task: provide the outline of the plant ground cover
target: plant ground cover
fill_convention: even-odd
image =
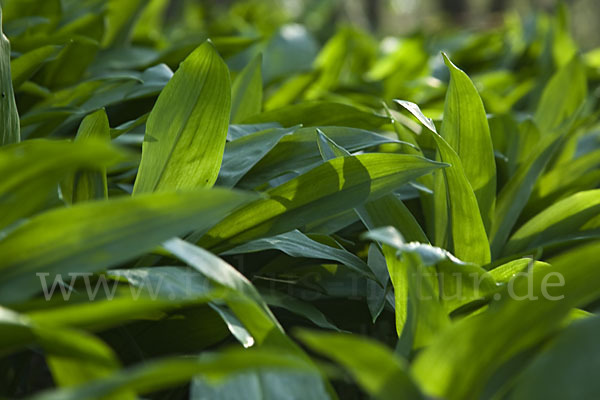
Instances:
[[[237,2],[227,7],[187,2],[178,10],[165,0],[8,0],[3,2],[0,74],[0,398],[63,399],[430,399],[599,399],[600,319],[596,314],[600,292],[600,146],[598,102],[600,51],[580,52],[569,33],[567,8],[523,19],[509,14],[501,26],[481,32],[378,38],[350,26],[341,26],[321,41],[315,38],[333,30],[317,18],[323,11],[306,10],[304,25],[290,23],[268,2]]]

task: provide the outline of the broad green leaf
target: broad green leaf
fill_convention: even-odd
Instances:
[[[600,328],[600,317],[596,316],[576,321],[562,331],[545,346],[529,366],[521,374],[511,397],[515,399],[542,399],[546,400],[597,398],[600,394],[600,384],[596,378],[595,371],[599,368],[600,350],[597,338],[597,334]]]
[[[450,61],[447,56],[443,54],[445,63],[450,71],[450,82],[446,96],[444,115],[440,134],[459,156],[465,175],[477,199],[484,226],[489,230],[493,217],[496,192],[496,169],[492,141],[485,110],[481,99],[474,85],[467,75]]]
[[[502,189],[498,197],[490,238],[493,256],[498,256],[500,253],[513,228],[526,205],[537,181],[549,162],[561,145],[563,136],[560,132],[557,134],[545,135],[532,149],[529,155],[517,169],[512,177]]]
[[[206,379],[196,377],[192,382],[190,390],[190,400],[234,400],[238,399],[251,400],[277,400],[295,397],[314,400],[324,399],[328,400],[332,397],[324,390],[323,385],[315,385],[314,380],[319,375],[293,371],[281,371],[258,370],[253,369],[243,373],[233,374],[229,379],[212,384]]]
[[[31,51],[11,61],[12,81],[15,90],[18,90],[21,86],[24,83],[29,79],[47,62],[57,55],[61,49],[61,46],[51,45],[47,45]]]
[[[551,266],[535,270],[531,273],[517,277],[496,294],[488,309],[478,315],[458,321],[437,338],[433,344],[418,355],[412,367],[413,375],[426,394],[430,396],[451,399],[478,399],[485,384],[501,365],[517,354],[538,343],[557,329],[572,308],[586,304],[600,296],[600,270],[595,267],[598,242],[568,251],[554,260],[549,260]]]
[[[202,246],[220,251],[259,237],[273,236],[291,230],[296,229],[310,222],[362,204],[390,192],[411,180],[444,166],[444,165],[416,156],[391,154],[366,154],[353,157],[343,157],[330,160],[306,173],[266,192],[269,198],[255,202],[233,214],[209,231],[200,242]]]
[[[410,112],[429,129],[435,142],[441,161],[452,165],[441,171],[436,172],[434,194],[435,216],[435,244],[440,247],[447,248],[461,260],[479,265],[485,265],[491,261],[490,248],[485,228],[474,191],[465,174],[460,157],[452,147],[433,129],[435,127],[429,118],[425,117],[417,105],[413,103],[399,100],[395,101]]]
[[[84,383],[90,380],[105,377],[117,371],[120,367],[116,355],[108,346],[95,337],[84,332],[57,326],[47,326],[22,315],[5,308],[0,308],[0,325],[3,331],[2,339],[0,343],[0,353],[9,353],[27,345],[36,344],[42,347],[46,356],[46,361],[55,381],[58,386],[71,386]]]
[[[274,249],[279,250],[293,257],[300,257],[313,258],[336,261],[357,272],[369,278],[373,279],[374,277],[366,263],[355,255],[343,249],[336,248],[323,244],[312,239],[297,230],[293,230],[276,236],[254,240],[243,244],[227,251],[222,254],[227,255],[244,254]]]
[[[279,307],[303,317],[312,322],[316,325],[322,328],[331,330],[340,331],[338,327],[328,320],[325,314],[324,314],[317,308],[310,303],[306,302],[284,293],[273,290],[261,290],[261,294],[267,304],[272,307]]]
[[[248,279],[233,267],[218,257],[203,249],[180,239],[174,238],[163,244],[165,249],[211,280],[234,291],[239,298],[232,296],[228,298],[227,304],[244,325],[259,345],[270,337],[284,336],[283,330],[256,289]]]
[[[535,121],[543,135],[549,134],[553,130],[557,128],[583,104],[587,95],[587,83],[585,69],[580,60],[577,54],[571,61],[556,72],[545,88],[535,114]]]
[[[277,347],[286,352],[308,360],[308,356],[284,333],[283,329],[268,307],[258,291],[247,278],[232,266],[213,254],[201,248],[177,238],[164,242],[163,247],[172,254],[183,261],[210,280],[232,291],[225,299],[228,306],[256,341],[258,345]],[[317,380],[312,383],[318,386],[322,384],[322,380]]]
[[[0,183],[0,229],[5,227],[21,218],[27,217],[43,208],[49,201],[53,193],[57,193],[58,183],[70,173],[82,168],[101,168],[115,163],[124,159],[123,153],[105,143],[94,141],[75,143],[64,141],[30,140],[24,142],[0,148],[0,175],[4,177]]]
[[[224,293],[213,288],[204,277],[192,271],[179,267],[155,267],[151,268],[120,269],[112,270],[106,275],[101,275],[97,281],[91,280],[85,281],[84,301],[79,301],[75,289],[66,302],[62,297],[52,309],[35,309],[24,314],[36,323],[46,326],[65,327],[90,331],[103,331],[130,321],[146,319],[152,320],[159,319],[167,312],[185,304],[199,304],[222,298]],[[130,284],[129,289],[118,285],[123,282]],[[80,275],[79,279],[84,280],[86,276]],[[69,284],[78,282],[74,281],[64,282]],[[61,290],[56,290],[56,298]]]
[[[600,208],[600,190],[591,190],[577,193],[552,205],[528,221],[511,236],[502,253],[508,255],[539,247],[571,240],[598,236]]]
[[[216,182],[223,155],[226,139],[231,99],[230,94],[229,70],[210,42],[206,42],[195,50],[182,64],[161,93],[147,121],[146,138],[143,145],[141,162],[134,189],[134,194],[148,192],[211,186]]]
[[[73,175],[61,186],[63,199],[70,203],[74,203],[98,199],[104,199],[108,197],[106,170],[105,168],[94,170],[79,170]],[[100,141],[110,142],[111,138],[108,118],[104,110],[99,110],[94,113],[89,115],[84,118],[80,126],[75,141],[86,141],[92,138],[96,139]]]
[[[47,87],[52,88],[63,88],[77,83],[84,75],[90,64],[94,61],[99,49],[99,43],[95,40],[85,36],[78,35],[71,38],[66,45],[64,45],[57,56],[43,67],[39,73],[42,84]]]
[[[381,344],[363,337],[348,334],[317,332],[302,330],[296,334],[303,343],[313,350],[334,360],[346,369],[369,395],[381,400],[402,398],[411,399],[421,399],[422,395],[410,376],[406,363]]]
[[[11,75],[11,64],[10,60],[11,54],[11,47],[9,41],[2,31],[2,11],[0,8],[0,90],[1,94],[0,103],[0,146],[20,142],[20,133],[19,116],[15,101]]]
[[[259,54],[243,69],[233,82],[232,87],[232,94],[231,117],[230,119],[232,123],[239,123],[261,112],[262,108],[263,89],[262,86],[262,55]]]
[[[432,282],[434,288],[447,312],[451,312],[472,301],[480,300],[496,291],[497,287],[496,282],[490,273],[479,266],[462,261],[446,250],[426,244],[416,242],[402,243],[402,237],[391,227],[370,230],[366,237],[388,244],[398,250],[398,255],[409,253],[417,255],[423,266],[430,267],[431,271],[427,272],[425,276],[432,276],[436,278]]]
[[[97,338],[84,332],[68,331],[63,328],[59,329],[52,327],[41,330],[37,328],[38,341],[47,352],[46,361],[57,386],[73,386],[86,383],[92,380],[106,377],[117,371],[120,367],[117,356],[110,347]],[[132,394],[126,395],[119,393],[118,399],[134,399]]]
[[[506,283],[516,276],[520,273],[525,272],[529,269],[530,270],[547,267],[550,265],[540,261],[536,261],[530,258],[520,258],[501,265],[489,271],[489,274],[499,283]]]
[[[427,259],[404,242],[402,236],[392,228],[381,228],[366,233],[365,237],[382,243],[388,270],[394,288],[395,300],[396,331],[401,343],[406,343],[407,349],[420,348],[426,345],[442,330],[449,325],[449,319],[440,300],[438,282],[435,269],[427,268],[439,260]]]
[[[428,238],[411,212],[401,200],[394,194],[390,194],[368,203],[356,209],[368,230],[388,226],[392,226],[398,230],[406,240],[424,243],[429,243]]]
[[[82,203],[69,208],[56,209],[36,216],[18,227],[0,242],[0,252],[4,255],[0,261],[0,300],[5,303],[26,299],[41,291],[40,278],[44,275],[51,281],[66,274],[92,272],[107,268],[147,252],[168,238],[198,228],[211,226],[233,210],[254,197],[250,195],[232,191],[203,189],[187,193],[169,193],[111,200]],[[37,237],[33,242],[30,237]]]
[[[254,188],[284,174],[300,174],[309,170],[322,163],[323,159],[320,153],[318,145],[318,134],[315,128],[300,128],[289,136],[283,137],[275,147],[255,165],[240,182],[240,186],[244,188]],[[327,126],[317,128],[337,144],[350,152],[354,152],[378,146],[387,143],[395,143],[399,141],[369,131],[346,127]]]
[[[304,360],[310,362],[309,358],[300,347],[285,334],[281,326],[270,310],[260,294],[248,279],[233,267],[218,257],[203,249],[175,237],[162,245],[165,249],[214,282],[233,291],[225,300],[228,306],[254,339],[259,346],[274,347],[278,348],[282,354],[288,354]],[[325,393],[326,387],[323,381],[313,374],[305,378],[321,393]],[[277,383],[277,377],[272,382]],[[324,395],[316,398],[323,399]],[[285,372],[279,372],[285,375]]]
[[[338,103],[319,101],[312,101],[283,107],[278,109],[267,111],[249,118],[242,122],[247,123],[278,122],[284,127],[288,127],[300,124],[308,127],[313,126],[345,126],[362,129],[376,129],[388,122],[387,118],[374,112],[365,111],[349,105]]]
[[[563,163],[558,164],[552,169],[546,173],[538,180],[536,188],[533,193],[530,202],[537,210],[541,210],[561,199],[577,192],[596,188],[600,179],[600,150],[596,150],[589,153]]]
[[[135,21],[139,15],[145,2],[138,0],[108,0],[107,5],[106,31],[102,41],[102,46],[106,48],[114,44],[121,45],[126,44],[133,29]]]
[[[234,187],[245,174],[265,156],[268,152],[272,150],[283,137],[294,133],[298,127],[290,128],[273,128],[246,135],[236,139],[226,144],[221,167],[216,184],[217,186]]]
[[[173,357],[160,360],[150,361],[117,372],[106,378],[93,381],[85,385],[45,392],[31,398],[37,400],[94,400],[102,398],[109,398],[122,390],[130,390],[141,394],[154,392],[158,390],[180,385],[189,381],[194,377],[198,375],[206,377],[213,381],[220,380],[236,373],[258,368],[277,370],[284,369],[292,371],[303,371],[310,372],[314,367],[308,362],[300,358],[271,349],[230,349],[214,353],[205,353],[198,357]]]

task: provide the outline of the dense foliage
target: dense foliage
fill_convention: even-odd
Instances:
[[[0,77],[0,397],[47,399],[215,399],[504,399],[599,399],[600,319],[594,313],[600,294],[600,144],[597,97],[600,74],[600,50],[581,55],[569,33],[567,9],[559,7],[554,15],[507,16],[503,25],[488,31],[379,39],[348,25],[333,30],[321,10],[307,10],[294,24],[271,2],[241,2],[227,5],[187,1],[179,9],[166,0],[7,0],[3,2]]]

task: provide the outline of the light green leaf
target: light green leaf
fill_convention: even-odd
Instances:
[[[533,148],[526,159],[517,169],[512,177],[502,189],[498,197],[496,211],[490,236],[493,255],[497,257],[500,253],[513,228],[526,205],[537,181],[543,171],[562,143],[563,134],[559,132],[558,134],[545,135]]]
[[[24,142],[0,148],[0,174],[3,178],[0,183],[0,228],[3,228],[23,217],[27,217],[43,208],[49,201],[52,194],[57,193],[58,183],[70,173],[82,168],[101,168],[115,163],[124,159],[124,154],[108,144],[95,141],[72,143],[65,141],[29,140]]]
[[[394,288],[396,328],[397,334],[406,354],[413,348],[420,348],[428,344],[442,330],[449,325],[449,319],[440,300],[437,276],[434,269],[427,268],[439,260],[440,255],[436,254],[435,258],[431,260],[431,254],[424,253],[428,259],[405,243],[401,235],[392,228],[381,228],[364,234],[366,238],[378,241],[384,244],[383,250],[392,284]]]
[[[595,268],[598,243],[593,243],[570,251],[553,260],[549,260],[551,266],[535,270],[531,273],[514,279],[495,295],[495,299],[487,310],[475,316],[458,321],[437,338],[433,344],[417,356],[412,368],[413,375],[428,396],[451,399],[478,399],[485,384],[500,366],[518,353],[538,343],[557,329],[572,308],[586,304],[600,295],[600,270]]]
[[[345,126],[363,129],[376,129],[388,122],[388,118],[374,112],[365,111],[349,105],[338,103],[319,101],[311,101],[292,105],[273,110],[267,111],[249,118],[242,122],[247,123],[278,122],[284,127],[288,127],[301,124],[307,127],[314,126]]]
[[[435,207],[435,244],[440,247],[447,248],[460,259],[479,265],[485,265],[491,261],[490,248],[484,224],[480,213],[476,196],[466,176],[459,156],[445,140],[434,130],[430,130],[437,147],[440,160],[451,165],[451,166],[435,173],[434,203]],[[423,114],[417,105],[404,101],[397,101],[397,103],[405,108],[418,119],[427,122],[426,127],[435,128]]]
[[[106,31],[102,41],[102,47],[107,48],[114,44],[121,45],[126,44],[133,30],[135,21],[139,15],[145,2],[141,0],[109,0],[107,6]]]
[[[323,385],[315,385],[315,379],[320,379],[319,375],[289,370],[283,370],[275,371],[266,369],[262,370],[253,369],[246,372],[234,374],[223,382],[212,384],[209,380],[196,377],[192,382],[190,390],[190,400],[235,400],[239,399],[250,400],[279,400],[297,396],[303,399],[318,400],[328,400],[332,397],[324,390]]]
[[[11,75],[11,64],[10,60],[11,54],[11,47],[9,41],[2,31],[2,12],[0,8],[0,90],[1,94],[0,103],[0,146],[20,142],[20,131],[19,116],[15,101]]]
[[[474,85],[466,74],[452,63],[445,54],[443,54],[445,63],[450,71],[450,82],[446,96],[444,115],[440,134],[458,155],[462,165],[464,173],[476,197],[484,225],[487,231],[490,228],[493,216],[496,192],[496,171],[494,153],[489,126],[482,101]]]
[[[232,349],[214,353],[205,353],[199,357],[173,357],[160,360],[146,362],[118,372],[104,379],[97,380],[84,385],[42,393],[32,398],[36,400],[95,400],[103,398],[108,398],[123,390],[130,390],[141,394],[148,393],[174,386],[190,381],[193,377],[199,375],[214,380],[222,379],[236,373],[258,368],[275,370],[284,369],[294,371],[312,371],[314,367],[303,359],[283,353],[276,349]]]
[[[276,235],[302,226],[310,222],[362,204],[366,201],[379,197],[394,190],[411,180],[439,168],[445,165],[416,156],[391,154],[366,154],[353,157],[343,157],[331,160],[302,175],[266,192],[270,198],[258,201],[233,214],[209,231],[200,242],[202,246],[214,249],[218,252],[256,238]]]
[[[591,190],[577,193],[549,207],[528,221],[511,236],[502,253],[508,255],[560,242],[588,237],[598,237],[598,228],[600,228],[600,222],[598,218],[600,214],[600,190]]]
[[[240,182],[240,186],[244,188],[254,188],[282,175],[291,173],[298,175],[311,169],[322,163],[323,159],[318,146],[318,134],[315,128],[300,128],[289,136],[283,137],[277,145],[253,167]],[[369,131],[347,127],[326,126],[317,128],[337,144],[350,152],[354,152],[378,146],[387,143],[397,143],[398,141]]]
[[[211,280],[234,291],[237,296],[229,296],[227,300],[228,305],[250,333],[256,340],[257,344],[261,344],[270,337],[278,336],[284,337],[283,330],[256,289],[248,279],[233,267],[218,257],[203,249],[180,239],[175,238],[164,243],[163,247],[168,251]]]
[[[12,80],[13,85],[16,91],[29,79],[47,62],[57,55],[61,49],[61,46],[48,45],[36,49],[24,54],[17,58],[11,60]]]
[[[577,321],[568,326],[547,344],[521,375],[510,397],[517,400],[525,399],[530,400],[542,399],[547,400],[597,398],[600,394],[600,385],[595,373],[599,369],[600,350],[597,338],[597,334],[600,329],[600,317],[596,316]]]
[[[262,108],[263,91],[262,84],[262,55],[258,54],[240,73],[233,82],[232,89],[231,123],[239,123],[261,112]]]
[[[421,399],[422,395],[410,376],[405,362],[379,343],[357,335],[338,333],[315,332],[302,329],[297,335],[303,343],[313,350],[334,360],[348,370],[360,386],[370,395],[378,399],[389,400],[402,398],[411,399]]]
[[[161,93],[148,119],[145,139],[142,150],[142,157],[138,174],[134,188],[134,194],[148,192],[211,186],[216,182],[225,146],[231,100],[229,74],[227,67],[209,41],[198,48],[184,61]]]
[[[61,190],[63,199],[70,203],[74,203],[98,199],[104,199],[108,197],[106,169],[104,168],[93,170],[79,170],[61,185]],[[111,139],[110,132],[110,128],[108,118],[104,110],[98,110],[84,118],[80,126],[75,141],[86,141],[92,138],[109,143]]]
[[[571,61],[556,72],[551,79],[545,88],[535,114],[535,121],[543,135],[549,134],[553,130],[557,128],[581,106],[585,100],[587,95],[587,82],[585,68],[577,54]]]
[[[42,290],[40,274],[45,274],[50,283],[68,273],[82,273],[99,271],[147,252],[168,238],[194,229],[211,226],[233,210],[255,197],[250,195],[226,190],[201,190],[185,193],[169,193],[84,203],[68,208],[57,209],[38,215],[17,228],[0,242],[0,252],[4,255],[0,261],[0,300],[5,303],[26,299]],[[30,237],[37,237],[33,242]]]

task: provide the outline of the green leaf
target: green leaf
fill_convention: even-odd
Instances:
[[[11,64],[10,60],[11,54],[11,47],[9,41],[2,31],[2,22],[0,21],[0,90],[1,94],[0,103],[0,146],[20,142],[20,133],[19,116],[15,101],[11,75]],[[0,8],[0,20],[3,15]]]
[[[348,370],[357,382],[369,395],[381,400],[402,398],[411,399],[421,399],[422,395],[410,376],[405,362],[397,357],[388,349],[376,342],[357,335],[338,333],[330,333],[301,330],[296,334],[304,344],[313,350],[334,360]]]
[[[426,235],[412,213],[400,199],[394,194],[389,194],[373,201],[367,203],[363,206],[357,208],[357,211],[368,230],[388,226],[392,226],[398,230],[406,240],[426,243],[430,243]]]
[[[233,214],[209,231],[200,242],[203,247],[211,248],[218,252],[259,237],[272,236],[298,228],[310,222],[362,204],[370,199],[376,198],[388,193],[409,181],[445,165],[416,156],[391,154],[365,154],[353,157],[344,157],[331,160],[302,175],[266,192],[269,198],[254,203]]]
[[[236,208],[252,199],[251,195],[225,190],[203,190],[187,193],[169,193],[102,201],[82,203],[69,208],[57,209],[38,215],[17,228],[0,242],[0,251],[4,255],[0,261],[0,275],[1,301],[5,303],[26,299],[42,290],[40,283],[44,273],[51,282],[68,273],[82,273],[98,271],[145,253],[167,239],[195,228],[209,227]],[[30,237],[37,237],[33,242]],[[102,215],[101,220],[96,217]]]
[[[58,386],[71,386],[84,383],[90,380],[108,376],[119,369],[120,365],[116,356],[110,348],[100,340],[93,336],[84,332],[57,326],[48,326],[39,323],[21,314],[16,313],[8,309],[0,307],[0,325],[3,331],[3,336],[0,342],[0,353],[9,353],[26,345],[36,344],[42,347],[46,356],[46,361],[55,381]]]
[[[496,211],[493,223],[490,237],[492,245],[492,251],[495,257],[499,255],[513,228],[526,205],[537,181],[549,162],[561,145],[563,134],[559,132],[558,134],[545,135],[533,148],[523,163],[518,167],[513,176],[502,189],[498,197]]]
[[[477,315],[458,321],[437,338],[433,344],[418,355],[412,367],[413,375],[428,396],[452,399],[478,399],[485,384],[499,367],[512,357],[538,343],[557,329],[572,308],[586,304],[600,296],[600,270],[595,267],[598,242],[572,250],[549,262],[551,266],[535,270],[531,273],[517,277],[495,295],[495,299],[485,311]]]
[[[131,34],[134,27],[134,23],[139,15],[145,2],[138,0],[108,0],[107,5],[106,31],[102,41],[102,46],[106,48],[114,44],[121,45],[126,44]]]
[[[528,221],[512,235],[504,249],[503,254],[508,255],[569,240],[580,239],[588,237],[598,237],[600,206],[600,190],[592,190],[579,192],[552,205]]]
[[[449,319],[440,300],[436,271],[427,268],[439,260],[439,252],[435,254],[435,260],[424,258],[423,255],[431,257],[431,252],[417,252],[410,244],[406,245],[401,235],[392,228],[381,228],[376,230],[368,232],[364,237],[384,243],[383,250],[392,284],[394,285],[395,304],[396,330],[402,344],[408,346],[406,350],[423,347],[431,342],[435,336],[449,324]]]
[[[273,237],[263,238],[248,242],[227,251],[222,255],[230,255],[250,253],[273,249],[279,250],[293,257],[299,257],[312,258],[336,261],[355,271],[364,276],[374,279],[374,277],[366,263],[355,255],[343,249],[335,248],[318,242],[310,238],[297,230],[293,230]]]
[[[277,400],[294,396],[299,396],[304,399],[319,400],[328,400],[332,397],[324,390],[323,385],[315,385],[315,380],[319,375],[289,370],[282,370],[276,371],[267,369],[261,370],[252,369],[247,372],[235,374],[225,381],[212,384],[209,380],[196,377],[192,382],[190,390],[190,400],[232,400],[236,399],[253,400]]]
[[[189,381],[195,376],[200,375],[213,380],[223,379],[229,375],[257,368],[276,369],[288,369],[294,371],[305,371],[310,372],[314,367],[308,362],[297,357],[284,354],[280,351],[271,349],[231,349],[213,353],[205,353],[198,357],[173,357],[160,360],[146,362],[118,372],[104,379],[100,379],[84,385],[42,393],[31,398],[37,400],[93,400],[101,398],[108,398],[123,390],[130,390],[139,394],[150,393],[162,389],[179,385]]]
[[[267,304],[272,307],[279,307],[303,317],[312,322],[317,326],[326,329],[340,331],[338,327],[328,320],[325,314],[308,302],[303,301],[287,294],[273,290],[261,290],[261,294]]]
[[[233,82],[232,91],[231,122],[236,123],[242,122],[252,116],[260,113],[262,109],[262,101],[263,95],[261,65],[262,67],[262,55],[258,54],[240,73]]]
[[[338,157],[345,157],[351,155],[347,150],[340,146],[327,136],[323,133],[324,132],[317,127],[317,133],[318,147],[324,162]]]
[[[63,198],[70,203],[74,203],[98,199],[104,199],[108,197],[106,170],[104,167],[96,170],[79,170],[64,183],[61,187]],[[99,110],[84,118],[80,126],[75,141],[86,141],[91,139],[95,139],[109,143],[111,139],[110,132],[110,128],[108,118],[104,110]]]
[[[595,371],[599,368],[600,350],[597,339],[597,333],[600,328],[600,317],[594,316],[592,317],[577,321],[568,326],[547,344],[528,367],[523,371],[510,397],[516,399],[543,399],[554,400],[571,398],[575,399],[594,398],[600,395],[600,384],[596,378]]]
[[[273,128],[246,135],[236,139],[226,144],[221,167],[216,184],[217,186],[234,187],[252,167],[254,167],[266,154],[273,149],[282,138],[295,132],[298,127],[290,128]]]
[[[108,144],[95,141],[72,143],[65,141],[29,140],[24,142],[0,148],[0,175],[4,177],[0,183],[0,228],[3,228],[23,217],[27,217],[40,210],[49,203],[51,196],[57,193],[58,183],[70,173],[82,168],[101,168],[115,163],[124,159],[124,154]]]
[[[240,186],[244,188],[254,188],[264,183],[285,174],[300,174],[309,170],[322,163],[323,159],[318,146],[318,134],[315,128],[300,128],[291,135],[283,137],[277,145],[253,167],[240,182]],[[322,133],[349,152],[355,152],[387,143],[397,143],[398,141],[369,131],[346,127],[327,126],[318,128]]]
[[[460,157],[444,139],[435,130],[430,129],[435,127],[429,118],[425,117],[417,105],[411,102],[395,100],[398,104],[405,108],[427,127],[429,128],[438,150],[441,161],[450,164],[451,166],[435,173],[434,203],[435,207],[435,244],[440,247],[447,248],[460,259],[479,265],[485,265],[491,261],[490,248],[484,224],[479,209],[477,199],[464,171]]]
[[[292,105],[273,110],[267,111],[249,118],[242,122],[247,123],[278,122],[284,127],[288,127],[300,124],[304,126],[345,126],[363,129],[376,129],[388,122],[388,118],[373,112],[365,111],[349,105],[338,103],[318,101],[311,101]]]
[[[231,100],[229,74],[227,67],[210,42],[206,42],[195,50],[182,64],[161,93],[148,119],[146,135],[142,150],[142,157],[138,174],[134,188],[134,194],[156,191],[212,186],[216,182],[225,146]]]
[[[232,290],[239,298],[231,296],[226,300],[228,305],[256,340],[257,344],[262,344],[265,340],[275,337],[284,337],[283,330],[256,289],[248,279],[233,267],[218,257],[203,249],[180,239],[175,238],[170,240],[163,245],[166,250],[192,267],[212,281]]]
[[[46,64],[39,73],[42,84],[47,87],[52,88],[61,88],[76,84],[84,75],[90,65],[94,61],[99,49],[99,43],[95,40],[85,36],[78,35],[72,37],[55,58],[55,59]],[[98,21],[91,21],[95,23]]]
[[[587,95],[587,82],[585,68],[577,54],[571,61],[555,73],[545,88],[535,114],[535,121],[539,128],[543,136],[557,128],[581,106],[585,100]]]
[[[493,216],[496,193],[496,167],[490,131],[485,110],[481,99],[473,83],[465,73],[459,69],[443,54],[445,63],[450,71],[450,82],[446,96],[443,121],[440,134],[459,156],[465,175],[477,199],[483,222],[486,230],[490,228]]]
[[[47,62],[55,57],[61,49],[61,46],[48,45],[36,49],[24,54],[21,56],[11,61],[12,79],[13,87],[17,90],[29,79]]]

